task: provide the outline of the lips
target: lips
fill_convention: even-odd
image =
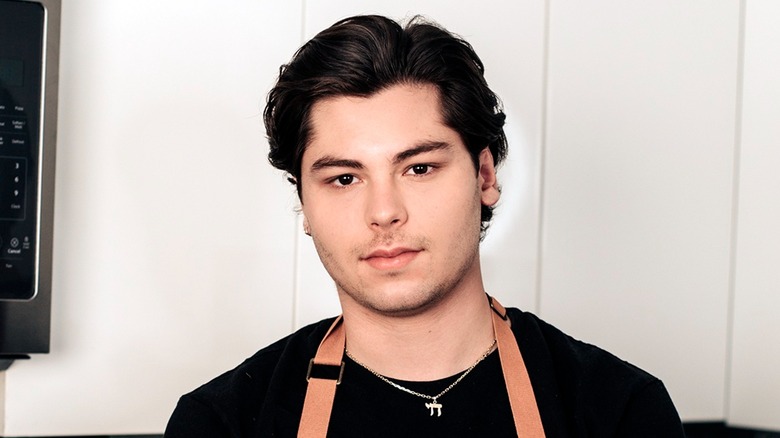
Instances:
[[[397,248],[379,249],[378,248],[361,259],[374,268],[380,270],[397,270],[406,266],[417,257],[421,250],[402,247],[395,247]]]

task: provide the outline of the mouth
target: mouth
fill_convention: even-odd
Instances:
[[[375,269],[384,271],[391,270],[397,270],[403,268],[413,261],[422,250],[402,247],[385,249],[377,249],[360,259],[365,262]]]

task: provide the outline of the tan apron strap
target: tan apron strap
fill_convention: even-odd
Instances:
[[[308,386],[298,432],[298,438],[322,438],[326,437],[336,389],[341,380],[344,365],[343,358],[345,343],[345,334],[340,316],[334,322],[319,347],[315,356],[310,362],[307,376]],[[516,340],[511,330],[505,309],[492,297],[488,297],[493,310],[492,317],[500,360],[518,437],[527,438],[541,438],[545,436],[530,380]],[[319,367],[329,367],[334,373],[328,377],[317,377]]]
[[[500,360],[518,437],[527,438],[543,438],[545,435],[530,379],[515,337],[510,327],[510,323],[505,308],[492,297],[488,296],[490,305],[493,310],[492,316],[494,331],[497,342]]]
[[[340,384],[344,366],[343,357],[345,346],[345,333],[340,315],[333,323],[323,339],[314,358],[310,360],[307,375],[308,385],[298,432],[298,437],[314,438],[319,437],[326,437],[328,427],[337,385]],[[329,376],[322,376],[320,370],[328,368],[336,373],[331,372]]]

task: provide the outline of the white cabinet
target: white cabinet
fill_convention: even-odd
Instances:
[[[741,126],[739,199],[736,241],[736,261],[734,294],[732,360],[728,420],[738,425],[776,430],[780,430],[780,54],[777,47],[780,40],[780,3],[769,0],[747,2],[745,19],[744,80]]]
[[[739,23],[737,2],[617,1],[591,2],[551,1],[549,25],[547,127],[545,151],[541,269],[541,316],[578,338],[597,344],[663,379],[685,420],[715,420],[723,418],[726,365],[734,143]]]

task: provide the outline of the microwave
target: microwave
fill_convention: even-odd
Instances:
[[[59,46],[60,0],[0,0],[0,358],[31,353],[48,352],[49,342],[53,216]]]

